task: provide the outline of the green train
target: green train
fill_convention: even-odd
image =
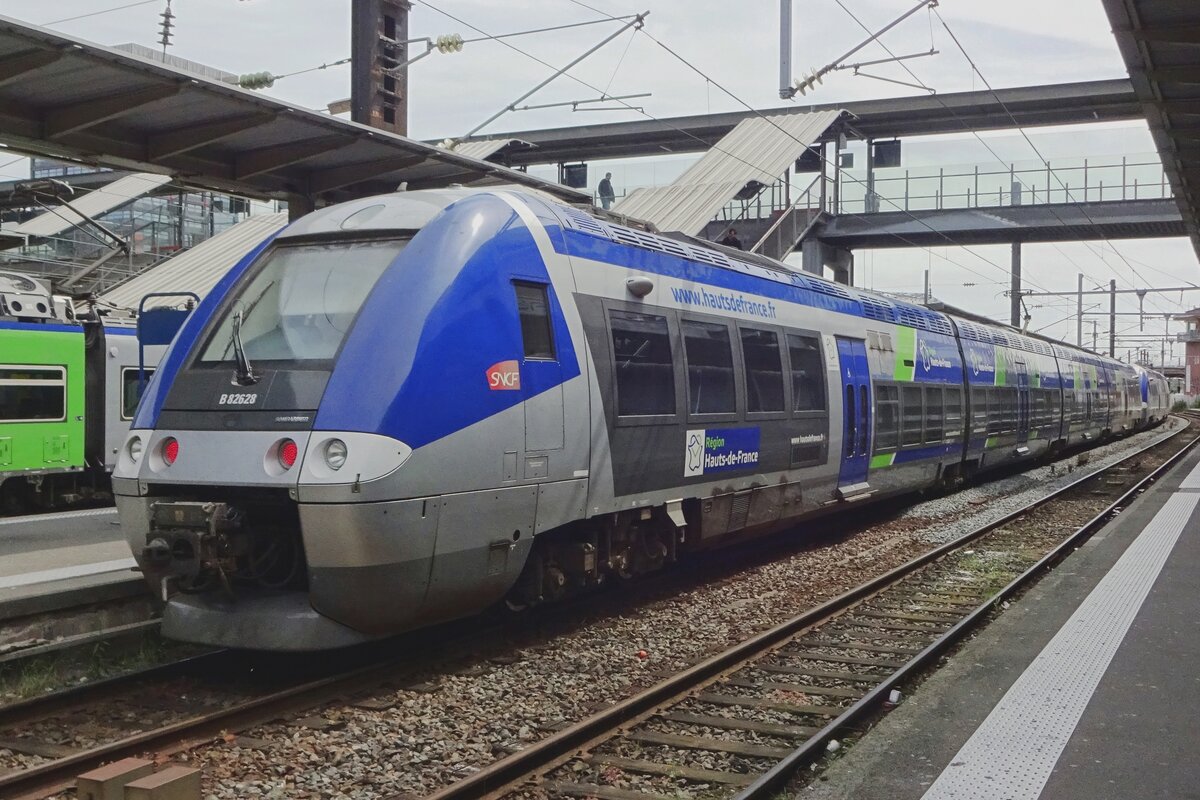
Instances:
[[[152,367],[141,370],[138,358],[155,365],[166,347],[146,347],[141,356],[134,326],[107,326],[95,317],[77,317],[71,299],[55,296],[39,281],[17,273],[0,272],[0,510],[9,514],[60,508],[83,503],[111,500],[109,476]]]

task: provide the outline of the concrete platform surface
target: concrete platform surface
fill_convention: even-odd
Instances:
[[[19,570],[13,570],[9,566],[11,556],[32,551],[47,551],[97,543],[123,541],[118,518],[115,508],[102,508],[12,517],[0,517],[0,575],[16,574]],[[62,566],[65,564],[52,564],[49,566]]]
[[[130,570],[135,565],[120,529],[115,508],[103,508],[16,517],[0,518],[0,621],[70,606],[136,595],[146,591],[139,575]]]
[[[798,795],[805,800],[977,800],[1200,798],[1200,635],[1200,453],[1191,453],[1155,486],[960,649],[917,690]]]

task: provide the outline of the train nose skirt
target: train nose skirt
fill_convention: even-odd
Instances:
[[[305,592],[282,592],[241,597],[235,602],[228,602],[218,595],[175,595],[165,606],[162,619],[162,634],[167,637],[216,646],[299,652],[345,647],[372,641],[372,637],[335,622],[313,610]]]

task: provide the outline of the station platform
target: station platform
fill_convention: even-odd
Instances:
[[[1200,667],[1200,481],[1200,449],[1193,451],[1114,520],[949,657],[946,663],[797,796],[803,800],[1104,800],[1119,798],[1200,798]]]
[[[120,530],[115,508],[102,508],[16,517],[0,518],[0,621],[91,603],[145,594],[145,585],[132,568],[135,564]]]

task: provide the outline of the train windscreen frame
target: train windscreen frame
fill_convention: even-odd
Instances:
[[[198,366],[231,365],[236,361],[234,323],[241,311],[241,338],[246,357],[254,364],[262,362],[280,366],[331,362],[378,279],[409,242],[409,238],[311,242],[278,246],[269,251],[235,289],[195,361]]]

